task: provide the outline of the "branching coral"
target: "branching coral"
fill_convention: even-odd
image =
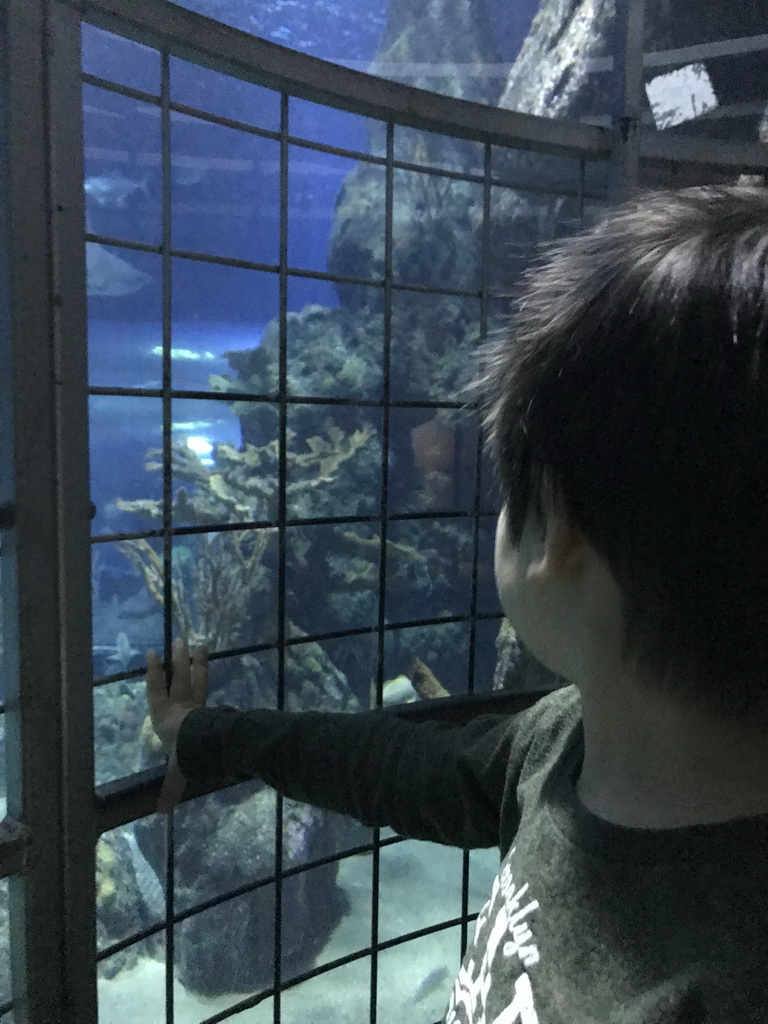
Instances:
[[[277,532],[275,528],[216,531],[198,536],[193,558],[174,560],[171,581],[172,617],[180,633],[192,644],[205,643],[215,650],[237,645],[244,624],[255,620],[254,598],[268,594],[273,587],[264,557],[276,548]],[[279,445],[275,439],[262,446],[244,445],[241,452],[228,445],[217,445],[214,469],[209,469],[184,443],[172,444],[172,476],[194,486],[178,490],[172,510],[172,521],[202,526],[277,519],[279,497]],[[324,435],[308,437],[305,453],[291,450],[296,434],[288,430],[286,501],[291,512],[304,503],[309,492],[333,484],[342,465],[356,455],[375,435],[372,427],[364,426],[347,435],[330,420],[325,420]],[[151,597],[164,606],[164,560],[146,539],[123,541],[118,547],[143,575]],[[163,520],[161,500],[118,501],[117,508]],[[148,452],[147,469],[162,470],[158,449]]]
[[[206,643],[214,649],[236,646],[242,627],[252,614],[251,601],[256,592],[266,592],[269,586],[262,557],[277,531],[265,530],[231,531],[201,535],[196,550],[196,557],[190,566],[174,567],[171,583],[173,619],[181,635],[186,637],[191,645]],[[163,560],[146,540],[139,539],[123,542],[118,546],[143,575],[150,594],[160,605],[164,606],[164,583]]]

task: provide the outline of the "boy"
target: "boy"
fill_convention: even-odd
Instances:
[[[515,717],[483,716],[464,726],[410,723],[376,711],[358,715],[205,709],[206,652],[176,645],[170,697],[157,656],[148,654],[148,692],[153,723],[172,759],[161,806],[171,807],[186,776],[260,777],[283,793],[413,837],[463,847],[501,846],[501,867],[451,995],[446,1024],[755,1024],[768,1016],[768,190],[732,187],[648,194],[619,207],[591,232],[566,240],[525,281],[513,329],[490,345],[478,386],[505,500],[497,526],[495,572],[503,610],[527,647],[544,665],[573,682]]]

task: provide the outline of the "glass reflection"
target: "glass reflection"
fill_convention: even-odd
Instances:
[[[287,413],[288,437],[287,468],[287,513],[290,519],[318,518],[328,516],[351,516],[376,514],[380,509],[381,463],[380,443],[382,414],[378,409],[296,404],[289,406]]]
[[[393,409],[390,414],[389,458],[390,482],[388,497],[388,510],[390,514],[410,512],[469,512],[474,502],[477,450],[477,431],[463,410],[441,409]]]
[[[171,56],[170,61],[170,85],[172,101],[181,104],[257,127],[276,132],[280,130],[280,94],[271,90]],[[191,180],[184,182],[185,174],[180,174],[177,179],[179,184],[192,184]]]
[[[460,933],[458,928],[449,928],[419,939],[410,941],[380,952],[378,967],[378,1005],[381,1012],[387,1010],[387,1019],[401,1021],[405,1024],[422,1024],[441,1019],[445,1012],[452,987],[460,965],[459,951]],[[420,927],[435,920],[449,919],[460,915],[447,899],[442,905],[442,912],[438,901],[434,907],[434,914],[430,913],[429,895],[420,890],[417,896],[414,892],[414,909],[427,910]],[[461,879],[461,864],[452,862],[446,866],[446,877]],[[414,929],[415,913],[408,922],[409,927],[401,928],[399,934]]]
[[[474,369],[474,353],[480,341],[480,304],[479,299],[395,290],[392,297],[392,318],[390,396],[393,401],[409,400],[454,401],[460,399]]]
[[[467,621],[443,624],[391,629],[385,633],[383,701],[385,705],[413,702],[419,699],[438,699],[446,694],[466,694],[468,683],[469,627]],[[418,682],[415,659],[435,678],[423,696],[414,689],[412,681]]]
[[[161,233],[160,108],[86,83],[83,87],[83,126],[84,134],[86,226],[89,232],[127,240],[158,245]],[[89,290],[95,287],[96,275],[89,273]],[[124,279],[121,287],[128,287]]]
[[[279,142],[232,129],[181,113],[171,111],[171,162],[186,169],[184,179],[172,184],[172,236],[174,249],[271,264],[278,263],[279,219]],[[191,180],[201,174],[200,180]]]
[[[291,267],[326,272],[330,270],[328,263],[328,249],[337,200],[345,183],[358,166],[353,160],[292,145],[289,149],[289,167],[288,190],[290,210],[288,233],[288,262]],[[381,236],[383,241],[383,219],[384,203],[380,200]],[[384,175],[379,175],[382,185]]]
[[[459,181],[436,174],[396,170],[394,176],[393,272],[397,282],[476,291],[480,286],[480,251],[478,227],[482,222],[483,189],[481,184]]]
[[[160,55],[156,50],[83,22],[82,27],[82,64],[83,72],[156,95],[160,93]],[[86,107],[86,115],[92,112]]]
[[[276,275],[242,268],[177,258],[172,265],[172,315],[171,334],[172,384],[174,388],[193,390],[228,390],[235,375],[235,363],[239,366],[243,360],[258,358],[257,352],[266,326],[278,309],[279,283]],[[249,384],[260,388],[256,393],[264,393],[264,383],[252,379]],[[243,353],[238,361],[228,358],[231,352]]]
[[[162,492],[162,475],[149,467],[156,464],[151,461],[162,445],[162,407],[159,399],[130,396],[92,395],[89,400],[90,433],[91,498],[97,508],[92,523],[92,533],[99,534],[153,528],[159,513]]]
[[[469,607],[472,549],[472,532],[470,519],[399,520],[389,524],[387,542],[386,615],[391,622],[442,616],[467,615]]]

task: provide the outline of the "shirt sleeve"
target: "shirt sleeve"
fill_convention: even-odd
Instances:
[[[227,707],[194,709],[183,720],[176,745],[181,772],[189,779],[246,779],[258,777],[289,798],[349,816],[369,827],[390,827],[403,836],[466,848],[491,847],[499,844],[500,813],[506,789],[514,787],[523,757],[521,739],[531,708],[515,716],[482,715],[463,725],[427,721],[416,724],[380,710],[360,713],[292,712],[269,710],[238,711]]]

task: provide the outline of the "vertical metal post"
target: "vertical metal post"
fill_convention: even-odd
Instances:
[[[66,1020],[89,1024],[97,1023],[94,757],[90,519],[86,266],[84,238],[85,227],[81,63],[81,22],[77,11],[55,0],[49,0],[46,31],[48,170],[48,190],[51,233],[51,333],[54,381],[55,468],[60,672],[59,694],[62,727],[60,777],[63,871],[61,932]],[[34,741],[39,744],[47,741],[45,729]]]
[[[614,202],[620,202],[636,190],[638,183],[640,140],[640,117],[642,109],[644,24],[645,0],[616,0],[616,16],[614,54],[614,84],[616,103],[613,112],[613,123],[616,134],[616,147],[614,151],[612,198]]]
[[[4,501],[10,503],[14,527],[3,535],[3,606],[7,699],[6,732],[9,815],[27,825],[33,839],[28,873],[10,879],[11,970],[16,1021],[26,1024],[58,1024],[66,1019],[61,736],[62,718],[60,686],[58,543],[56,515],[55,384],[52,345],[52,278],[48,191],[48,133],[45,0],[4,0],[0,5],[0,190],[0,270],[3,299],[0,303],[0,471]]]

